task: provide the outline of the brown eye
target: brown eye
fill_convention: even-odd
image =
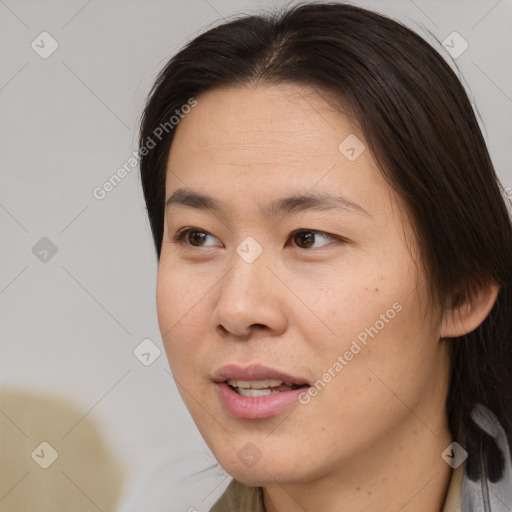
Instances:
[[[300,232],[296,234],[295,234],[293,238],[297,245],[302,248],[310,248],[313,244],[314,246],[314,234],[311,232]]]
[[[334,237],[331,236],[324,233],[312,230],[300,230],[292,233],[292,238],[294,242],[299,248],[304,249],[309,249],[314,245],[316,241],[316,237],[322,237],[326,239],[334,240]],[[322,244],[325,245],[330,245],[328,244]]]
[[[202,246],[201,241],[202,243],[207,235],[206,234],[206,233],[199,231],[188,231],[185,235],[186,239],[191,242],[191,245],[198,246]]]
[[[177,233],[172,240],[173,243],[184,245],[186,247],[209,247],[213,244],[207,245],[203,243],[209,237],[216,238],[208,232],[195,228],[184,228]],[[303,230],[296,230],[291,234],[289,239],[292,239],[297,247],[301,249],[311,249],[317,242],[317,238],[329,239],[333,242],[338,238],[319,231],[302,229]],[[329,242],[315,248],[319,248],[325,245],[329,245]]]
[[[179,231],[174,237],[171,242],[175,243],[182,244],[186,246],[198,247],[202,247],[204,246],[202,242],[209,236],[214,237],[207,232],[199,229],[193,228],[186,228]]]

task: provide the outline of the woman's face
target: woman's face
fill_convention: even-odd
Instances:
[[[195,108],[180,121],[170,152],[166,182],[166,200],[176,194],[166,208],[162,249],[158,272],[157,301],[159,325],[171,368],[182,397],[204,439],[226,471],[243,482],[258,485],[307,482],[394,456],[414,441],[417,451],[432,444],[433,435],[446,429],[445,400],[448,384],[449,356],[446,344],[439,341],[441,314],[426,315],[427,285],[419,261],[417,242],[406,214],[401,215],[401,204],[380,173],[358,128],[317,94],[301,86],[256,86],[219,89],[201,95]],[[177,243],[172,240],[183,228],[194,228]],[[187,198],[184,194],[200,194],[210,199]],[[440,437],[437,459],[444,447]]]

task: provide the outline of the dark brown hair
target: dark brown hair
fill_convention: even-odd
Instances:
[[[471,333],[452,340],[452,371],[447,403],[447,412],[452,433],[462,444],[471,432],[488,448],[487,466],[492,479],[502,472],[503,462],[491,438],[473,423],[469,415],[475,404],[480,403],[492,410],[502,423],[510,440],[512,432],[512,344],[512,226],[503,188],[497,177],[473,109],[462,84],[441,55],[421,37],[397,21],[358,7],[341,3],[316,2],[300,4],[276,13],[237,17],[196,37],[171,59],[157,77],[142,116],[139,148],[142,184],[158,260],[160,255],[163,234],[166,166],[174,131],[173,127],[157,131],[192,98],[198,98],[203,92],[223,86],[241,86],[258,82],[269,84],[296,84],[334,93],[354,114],[370,149],[385,178],[406,204],[421,247],[421,258],[431,286],[433,300],[443,304],[452,296],[454,307],[485,284],[494,283],[501,285],[497,301],[485,321]],[[478,472],[470,456],[467,473],[475,477]]]

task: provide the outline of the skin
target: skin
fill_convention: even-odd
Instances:
[[[484,290],[472,303],[456,310],[437,307],[427,315],[428,283],[420,264],[417,243],[404,204],[383,179],[368,148],[355,161],[349,161],[337,148],[350,133],[365,141],[357,126],[316,92],[296,85],[259,85],[211,90],[198,97],[198,105],[179,123],[169,155],[165,199],[181,186],[213,196],[229,205],[226,211],[216,214],[181,205],[167,207],[157,285],[158,320],[168,359],[179,390],[201,434],[225,470],[244,484],[263,486],[266,511],[324,510],[440,512],[452,472],[440,455],[452,441],[444,408],[449,382],[449,337],[469,332],[485,319],[496,297],[497,289]],[[395,302],[403,307],[307,405],[295,404],[274,419],[242,420],[231,417],[220,404],[212,378],[213,372],[226,363],[261,363],[314,383],[347,351],[358,334],[376,323]],[[364,207],[368,215],[345,210],[309,211],[265,218],[258,207],[278,198],[311,191],[336,193]],[[236,253],[236,247],[250,235],[264,248],[262,254],[250,265]],[[248,468],[236,455],[250,441],[262,456],[254,466]],[[206,233],[204,240],[195,243],[190,235],[180,244],[172,242],[173,235],[186,226]],[[314,231],[310,244],[297,236],[289,237],[296,228]]]

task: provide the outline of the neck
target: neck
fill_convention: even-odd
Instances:
[[[356,460],[344,461],[341,468],[306,484],[275,484],[264,488],[264,504],[266,512],[295,512],[299,510],[321,510],[325,512],[366,512],[373,509],[383,512],[440,512],[444,503],[451,474],[451,467],[441,458],[441,453],[452,441],[446,418],[442,414],[438,425],[428,426],[412,413],[401,429],[396,429],[376,446],[370,446],[364,454],[359,453]]]

